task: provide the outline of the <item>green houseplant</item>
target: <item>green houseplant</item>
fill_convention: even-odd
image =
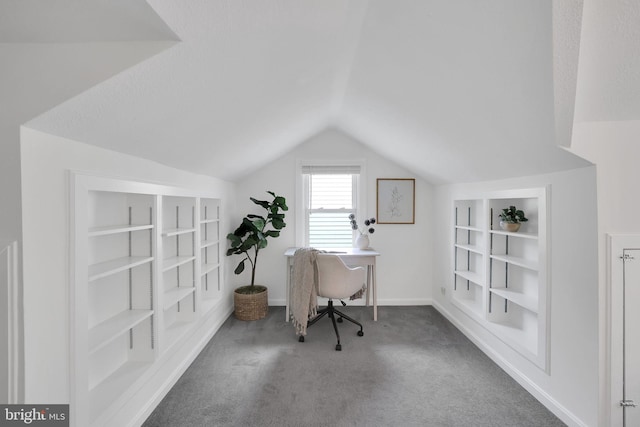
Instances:
[[[522,222],[526,222],[529,220],[525,217],[525,213],[521,210],[517,209],[516,206],[509,206],[509,208],[504,208],[499,215],[500,219],[500,226],[503,230],[507,231],[514,232],[518,231]]]
[[[266,316],[268,309],[267,287],[255,284],[255,276],[258,257],[260,250],[267,247],[269,238],[277,238],[280,234],[280,230],[286,226],[284,211],[288,210],[285,198],[277,195],[271,191],[266,191],[274,198],[270,201],[260,200],[250,197],[251,201],[265,210],[264,215],[249,214],[244,217],[241,223],[234,232],[227,235],[230,245],[226,253],[228,256],[241,254],[242,258],[234,270],[234,274],[241,274],[245,269],[247,261],[251,268],[251,281],[249,285],[239,287],[234,291],[235,316],[242,320],[256,320]]]

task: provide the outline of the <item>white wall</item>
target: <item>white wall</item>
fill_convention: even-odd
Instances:
[[[333,160],[364,159],[366,163],[366,195],[365,208],[361,210],[363,218],[376,215],[376,178],[411,178],[415,175],[382,157],[338,130],[329,129],[312,138],[287,154],[238,182],[237,189],[238,209],[235,213],[235,223],[239,224],[241,217],[255,211],[255,206],[248,197],[269,198],[265,191],[270,190],[286,197],[289,210],[286,218],[287,226],[279,238],[270,242],[268,247],[261,253],[255,281],[269,286],[269,299],[271,305],[283,305],[285,301],[285,261],[283,254],[286,248],[295,246],[296,190],[296,160]],[[377,261],[378,299],[380,305],[428,304],[431,300],[432,270],[433,186],[416,176],[416,216],[414,225],[377,224],[375,233],[371,237],[371,245],[382,254]],[[234,279],[238,285],[249,283],[250,273],[246,272]],[[234,256],[235,263],[238,258]]]
[[[565,422],[572,425],[598,426],[598,318],[596,176],[595,166],[565,172],[500,181],[442,186],[436,189],[437,213],[434,220],[439,224],[434,253],[435,278],[434,305],[449,317],[493,359]],[[547,245],[550,251],[549,280],[550,293],[549,336],[550,361],[548,374],[520,355],[458,309],[450,300],[450,291],[443,295],[439,290],[442,286],[449,291],[452,285],[451,272],[453,267],[452,236],[452,204],[456,193],[470,193],[509,189],[542,187],[550,184],[550,240]]]
[[[70,358],[69,339],[69,261],[70,241],[69,216],[70,212],[68,170],[126,179],[157,183],[218,193],[228,210],[223,213],[223,223],[228,224],[228,211],[234,208],[234,197],[233,186],[227,182],[166,167],[150,161],[102,149],[24,128],[21,133],[23,238],[25,323],[25,401],[32,403],[69,403],[69,362]]]
[[[599,273],[600,302],[600,321],[601,343],[600,347],[601,367],[601,396],[602,400],[601,417],[601,425],[609,424],[610,406],[610,396],[608,386],[610,361],[607,347],[610,336],[610,327],[608,320],[614,307],[610,307],[610,286],[608,274],[608,255],[606,245],[606,234],[640,234],[640,222],[637,218],[637,212],[640,212],[640,169],[637,164],[640,157],[640,121],[627,121],[609,122],[602,121],[575,124],[571,150],[596,164],[597,170],[598,204]],[[613,390],[614,395],[620,391]],[[617,349],[619,358],[621,352]],[[622,378],[622,372],[617,373]]]

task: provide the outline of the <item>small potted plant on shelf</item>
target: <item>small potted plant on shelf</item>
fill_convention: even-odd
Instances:
[[[500,226],[503,230],[511,232],[517,232],[520,227],[522,222],[526,222],[529,220],[525,217],[525,213],[521,210],[519,210],[514,206],[509,206],[509,208],[502,209],[502,211],[499,215],[500,219]]]
[[[364,226],[361,230],[358,225],[353,212],[349,216],[350,223],[353,230],[359,233],[356,239],[356,246],[360,249],[367,249],[370,244],[369,238],[369,234],[374,234],[375,230],[373,226],[376,222],[376,219],[372,217],[364,220]]]
[[[277,195],[273,192],[267,191],[274,199],[270,201],[258,200],[252,197],[249,198],[257,205],[265,209],[266,215],[249,214],[243,218],[242,222],[234,232],[228,234],[227,238],[230,242],[230,248],[226,251],[227,256],[236,255],[242,255],[242,259],[234,270],[234,274],[241,274],[245,269],[245,265],[248,260],[251,267],[251,280],[250,284],[235,289],[234,294],[235,317],[241,320],[257,320],[265,317],[268,311],[268,297],[267,286],[255,285],[255,276],[259,250],[266,248],[268,243],[268,238],[277,238],[280,234],[280,230],[286,226],[284,211],[288,210],[285,198]]]

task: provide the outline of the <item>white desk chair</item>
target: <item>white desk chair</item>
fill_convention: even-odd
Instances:
[[[355,294],[362,289],[366,282],[366,270],[362,267],[349,268],[338,255],[321,253],[317,255],[318,277],[318,296],[328,298],[328,305],[326,308],[319,310],[317,316],[308,322],[307,327],[310,327],[327,314],[331,318],[337,339],[336,351],[341,351],[340,336],[336,322],[341,322],[345,319],[359,326],[358,336],[363,336],[363,329],[362,324],[334,308],[332,299],[337,299],[341,300],[349,297]],[[299,341],[304,343],[304,336],[300,335]],[[342,300],[342,305],[346,305]]]

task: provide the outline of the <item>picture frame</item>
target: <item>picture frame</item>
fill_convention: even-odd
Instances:
[[[377,178],[377,196],[376,217],[379,224],[415,224],[415,178]]]

